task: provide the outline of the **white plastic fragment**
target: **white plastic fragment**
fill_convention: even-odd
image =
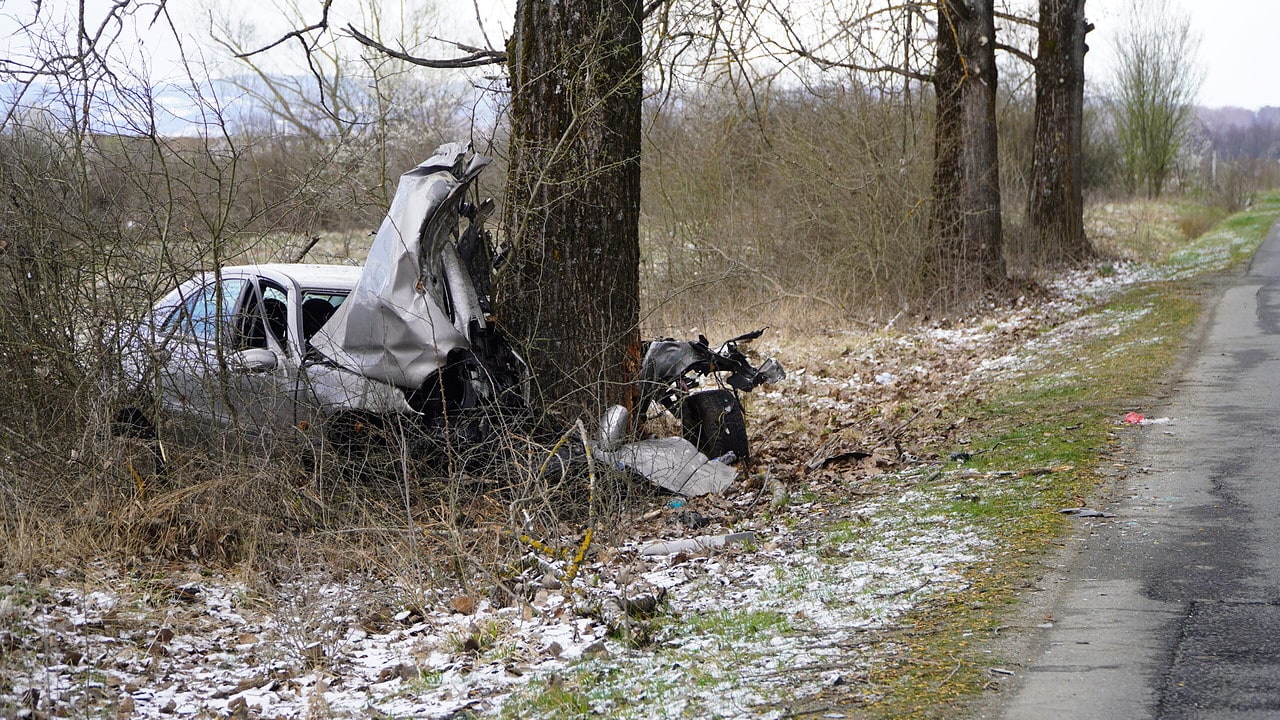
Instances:
[[[596,454],[607,462],[629,469],[640,474],[653,483],[671,492],[687,496],[695,496],[723,492],[737,476],[737,469],[719,462],[710,460],[691,443],[680,436],[645,440],[626,444],[614,451],[607,451],[599,447],[595,449]]]
[[[745,543],[755,541],[757,535],[753,532],[748,531],[721,535],[707,536],[656,543],[645,547],[640,550],[641,556],[669,555],[681,552],[695,552],[703,549],[723,547],[727,544]]]

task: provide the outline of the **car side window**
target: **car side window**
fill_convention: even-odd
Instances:
[[[288,349],[288,294],[284,288],[270,281],[262,280],[261,285],[262,296],[267,328],[274,337],[281,348]]]
[[[303,340],[310,341],[315,334],[329,319],[346,299],[347,295],[343,292],[305,290],[303,294],[303,300],[301,307]]]
[[[258,284],[247,283],[241,294],[240,307],[232,325],[236,332],[235,344],[236,349],[255,348],[269,349],[268,337],[274,337],[277,347],[288,349],[288,317],[287,290],[272,281],[259,278]]]
[[[231,330],[229,324],[248,281],[241,279],[227,279],[220,282],[208,283],[188,299],[177,321],[177,334],[184,339],[212,343],[224,338]]]

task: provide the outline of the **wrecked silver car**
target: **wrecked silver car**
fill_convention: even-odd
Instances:
[[[230,436],[251,442],[304,437],[340,448],[404,418],[419,427],[446,429],[470,441],[483,438],[496,410],[524,408],[528,392],[528,369],[499,332],[488,323],[489,245],[483,225],[493,202],[468,203],[465,192],[490,160],[470,153],[466,144],[443,145],[433,157],[402,176],[392,205],[374,240],[364,267],[294,264],[226,267],[188,280],[156,303],[123,355],[125,374],[135,381],[115,419],[117,433],[154,439],[160,422],[199,436],[235,427]]]
[[[155,441],[157,465],[164,463],[160,429],[269,448],[282,441],[335,449],[347,457],[376,444],[371,438],[440,436],[458,447],[492,438],[500,423],[526,416],[530,377],[527,366],[489,319],[492,261],[490,237],[483,227],[494,201],[470,202],[466,194],[490,159],[471,153],[468,144],[443,145],[431,158],[404,175],[362,268],[329,265],[273,264],[227,267],[190,279],[156,303],[123,352],[125,375],[132,381],[116,416],[116,434]],[[683,437],[626,442],[631,427],[626,410],[614,407],[602,418],[598,455],[614,466],[635,471],[669,490],[690,494],[719,491],[737,474],[729,465],[748,456],[745,422],[737,393],[783,377],[781,367],[771,360],[755,369],[737,347],[761,335],[759,331],[735,338],[713,351],[705,338],[687,342],[665,339],[649,343],[642,366],[639,409],[642,422],[651,408],[662,408],[683,422]],[[701,388],[699,378],[716,378],[715,388]]]

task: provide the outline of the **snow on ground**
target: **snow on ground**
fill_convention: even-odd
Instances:
[[[565,561],[532,557],[542,578],[526,604],[498,607],[487,598],[381,577],[303,575],[269,586],[189,568],[175,568],[158,579],[129,574],[105,564],[31,576],[10,576],[0,587],[0,715],[22,718],[109,716],[152,718],[256,717],[268,718],[451,717],[463,712],[556,716],[538,704],[551,689],[582,700],[588,711],[615,717],[769,717],[843,679],[864,676],[896,647],[879,636],[921,603],[964,586],[963,570],[993,549],[984,527],[949,518],[940,511],[963,487],[960,477],[908,465],[884,475],[838,475],[824,497],[848,496],[846,504],[823,502],[805,488],[756,478],[758,489],[734,488],[709,527],[686,529],[685,535],[755,533],[722,546],[648,557],[640,551],[682,529],[679,519],[707,504],[661,508],[661,535],[600,551],[566,586]],[[850,333],[834,338],[844,351],[782,357],[791,370],[788,380],[751,399],[762,414],[853,418],[868,407],[907,397],[956,397],[978,382],[1021,372],[1055,351],[1064,336],[1104,334],[1122,318],[1082,311],[1121,288],[1146,279],[1147,270],[1120,262],[1103,271],[1074,271],[1049,284],[1049,298],[993,309],[981,318],[907,331]],[[647,619],[646,601],[659,607],[659,622]]]

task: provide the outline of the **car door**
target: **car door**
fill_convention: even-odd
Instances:
[[[234,351],[228,357],[229,384],[227,401],[242,437],[271,448],[277,441],[294,439],[297,425],[309,419],[307,409],[299,407],[297,400],[300,391],[298,370],[302,356],[297,330],[298,314],[296,310],[298,293],[294,285],[265,277],[255,277],[250,280],[231,326],[236,332]]]
[[[249,282],[243,277],[213,278],[194,288],[183,300],[182,308],[168,319],[162,329],[165,339],[162,350],[156,355],[161,402],[167,413],[179,426],[180,433],[212,438],[230,426],[233,414],[228,399],[227,355],[232,352],[235,333],[232,323]]]

